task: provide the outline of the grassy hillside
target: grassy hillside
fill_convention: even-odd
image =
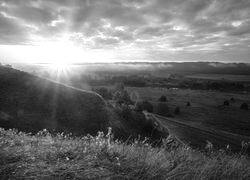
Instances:
[[[7,130],[0,129],[0,179],[155,179],[159,180],[163,179],[176,180],[181,179],[196,180],[227,179],[243,180],[250,178],[250,158],[241,154],[231,154],[230,151],[214,151],[209,145],[206,151],[202,152],[194,150],[188,147],[170,145],[164,144],[162,147],[154,148],[144,140],[139,140],[129,143],[124,143],[113,140],[111,132],[106,135],[102,133],[95,137],[90,136],[78,137],[73,137],[62,134],[52,135],[45,130],[33,135],[23,133],[12,130]]]
[[[15,128],[22,131],[35,133],[45,128],[53,132],[61,132],[72,133],[75,135],[86,135],[87,133],[94,134],[98,131],[106,131],[108,126],[112,127],[117,137],[121,139],[133,138],[139,135],[151,137],[154,140],[166,135],[168,133],[157,132],[152,125],[147,123],[143,115],[138,113],[124,112],[122,109],[115,109],[107,103],[104,100],[100,95],[90,91],[86,91],[48,80],[37,77],[27,73],[10,68],[0,66],[0,126],[6,129]],[[132,114],[126,120],[123,116],[125,114]]]
[[[72,131],[76,133],[95,133],[99,130],[103,130],[107,126],[108,120],[108,114],[105,103],[100,96],[92,92],[83,91],[44,79],[39,78],[24,72],[19,71],[11,68],[0,67],[0,127],[9,128],[16,128],[28,132],[36,132],[45,128],[51,130],[69,132],[67,131]]]

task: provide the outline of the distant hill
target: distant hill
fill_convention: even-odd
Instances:
[[[171,74],[181,74],[185,75],[202,74],[220,74],[243,75],[250,75],[250,63],[233,63],[211,62],[159,62],[134,62],[100,63],[85,63],[73,64],[70,68],[77,72],[81,74],[88,74],[88,73],[92,74],[94,73],[102,75],[103,74],[129,74],[129,75],[136,74],[150,74],[156,76],[162,76],[166,77],[166,75]],[[17,63],[12,66],[24,70],[24,71],[43,75],[48,73],[47,71],[49,64],[25,64]]]
[[[101,96],[93,92],[84,91],[34,76],[24,72],[8,67],[0,66],[0,127],[9,128],[16,128],[23,131],[30,132],[36,132],[45,128],[51,131],[73,132],[76,134],[91,133],[95,133],[99,130],[103,130],[107,128],[109,116],[106,105]]]

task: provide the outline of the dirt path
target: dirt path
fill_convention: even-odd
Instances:
[[[191,126],[185,123],[176,120],[172,118],[168,118],[154,114],[150,113],[148,114],[159,124],[167,129],[171,135],[175,136],[183,142],[187,143],[193,146],[200,147],[204,147],[207,143],[207,141],[210,141],[215,147],[224,148],[228,145],[230,146],[230,147],[233,151],[237,151],[241,150],[241,143],[242,141],[246,142],[250,142],[250,137],[243,136],[235,134],[225,132],[217,130],[206,129],[204,128]]]

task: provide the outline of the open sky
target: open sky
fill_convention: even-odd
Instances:
[[[235,62],[250,62],[250,0],[0,0],[0,62],[51,62],[61,63],[87,62],[134,61],[212,61]]]

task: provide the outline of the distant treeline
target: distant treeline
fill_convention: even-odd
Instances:
[[[239,82],[219,80],[196,79],[187,78],[183,76],[174,74],[173,74],[165,78],[163,77],[146,76],[142,75],[142,76],[138,75],[136,76],[132,75],[120,76],[114,76],[116,75],[111,76],[107,76],[103,75],[104,76],[96,78],[94,77],[88,77],[87,82],[90,86],[94,86],[113,85],[117,83],[122,83],[126,86],[131,87],[157,87],[172,88],[195,89],[210,90],[233,91],[250,91],[250,83],[248,82]]]

